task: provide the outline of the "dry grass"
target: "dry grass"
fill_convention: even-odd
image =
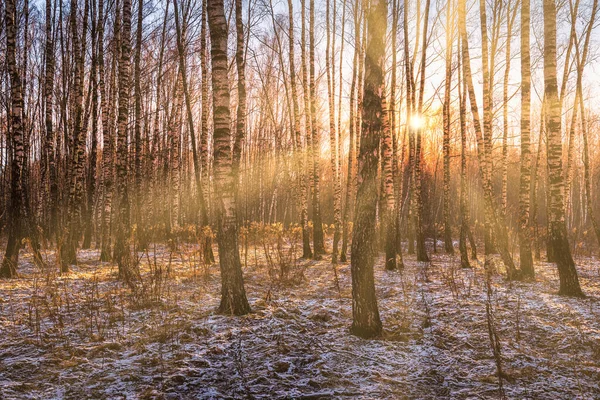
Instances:
[[[296,259],[296,250],[290,251],[290,239],[275,229],[269,245],[251,240],[243,253],[246,288],[254,313],[237,319],[214,314],[220,287],[218,265],[202,266],[196,245],[180,244],[175,251],[158,245],[140,256],[142,279],[135,293],[117,280],[116,266],[97,262],[98,251],[80,251],[80,263],[67,276],[36,269],[29,254],[23,254],[19,279],[0,281],[0,398],[246,398],[499,398],[496,362],[490,348],[485,304],[493,307],[496,333],[500,341],[505,393],[508,398],[600,398],[600,262],[590,259],[578,260],[580,276],[587,300],[557,297],[557,278],[554,266],[538,262],[535,283],[506,283],[499,274],[492,276],[489,298],[483,269],[461,270],[457,259],[435,254],[427,272],[410,256],[405,256],[406,269],[402,272],[384,272],[381,258],[375,268],[379,304],[386,331],[381,340],[363,341],[348,334],[351,317],[351,285],[349,264],[340,264],[335,271],[327,260],[316,262]],[[51,265],[53,253],[44,254]]]

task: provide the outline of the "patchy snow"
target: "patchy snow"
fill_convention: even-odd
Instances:
[[[218,266],[197,266],[197,247],[181,244],[179,251],[171,252],[162,246],[142,258],[143,290],[134,295],[116,279],[116,266],[97,262],[98,251],[80,251],[80,264],[65,276],[36,270],[28,254],[23,254],[19,279],[0,281],[0,399],[72,398],[125,399],[317,398],[500,398],[496,368],[490,345],[486,315],[486,286],[484,269],[462,270],[457,259],[433,253],[431,265],[424,265],[405,255],[404,272],[385,272],[380,258],[375,268],[378,299],[386,334],[380,340],[363,340],[348,334],[352,316],[350,266],[342,263],[337,268],[339,289],[329,261],[299,261],[291,270],[295,283],[280,283],[264,258],[262,247],[250,247],[244,272],[246,288],[253,312],[245,317],[216,316],[220,286]],[[554,265],[536,262],[536,282],[506,282],[500,274],[493,275],[491,303],[501,344],[505,395],[517,399],[600,399],[600,262],[594,259],[578,259],[578,271],[587,299],[575,299],[556,296],[558,279]]]

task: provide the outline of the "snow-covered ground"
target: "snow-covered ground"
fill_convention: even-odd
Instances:
[[[380,258],[375,267],[377,292],[385,333],[380,340],[363,340],[348,334],[351,321],[351,281],[349,264],[339,264],[336,275],[329,261],[299,261],[290,271],[290,282],[278,282],[276,270],[270,272],[261,247],[250,246],[244,271],[246,288],[253,312],[245,317],[216,316],[220,286],[218,264],[207,268],[198,265],[196,247],[183,245],[174,253],[160,246],[142,258],[143,283],[135,294],[117,280],[116,266],[99,263],[97,251],[80,251],[80,264],[65,276],[37,270],[26,253],[22,258],[19,280],[0,280],[0,399],[107,399],[336,398],[401,399],[450,398],[464,399],[501,398],[488,331],[486,277],[481,265],[471,270],[460,269],[458,259],[433,253],[431,265],[424,265],[405,255],[406,268],[401,272],[385,272]],[[536,262],[536,282],[506,282],[501,271],[493,276],[491,304],[501,348],[504,394],[513,399],[599,399],[600,391],[600,261],[580,258],[577,263],[586,300],[556,296],[558,279],[554,265]]]

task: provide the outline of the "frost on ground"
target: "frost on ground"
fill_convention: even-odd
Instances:
[[[299,399],[338,398],[501,398],[489,336],[486,303],[490,305],[501,344],[504,395],[516,399],[600,399],[600,263],[595,259],[578,259],[578,269],[586,300],[556,296],[558,278],[554,265],[536,262],[536,283],[506,283],[500,270],[492,276],[492,296],[487,295],[485,274],[480,264],[471,270],[461,270],[458,259],[433,253],[431,265],[419,263],[407,255],[403,272],[384,272],[381,257],[375,265],[376,286],[385,333],[381,340],[363,340],[349,335],[351,319],[351,288],[350,265],[341,263],[335,270],[328,261],[297,261],[282,282],[278,263],[265,256],[263,248],[250,246],[243,258],[246,288],[253,312],[245,317],[227,317],[213,313],[219,301],[219,266],[199,267],[196,247],[182,244],[176,252],[159,246],[141,257],[143,280],[135,294],[117,280],[116,266],[98,262],[97,251],[81,251],[80,264],[65,275],[36,270],[27,254],[23,254],[19,279],[0,281],[0,399],[40,398],[101,399],[146,399],[295,398]]]

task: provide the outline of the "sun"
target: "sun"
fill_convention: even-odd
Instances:
[[[423,117],[417,114],[416,114],[411,117],[410,124],[413,129],[418,129],[422,128],[424,124],[424,120]]]

